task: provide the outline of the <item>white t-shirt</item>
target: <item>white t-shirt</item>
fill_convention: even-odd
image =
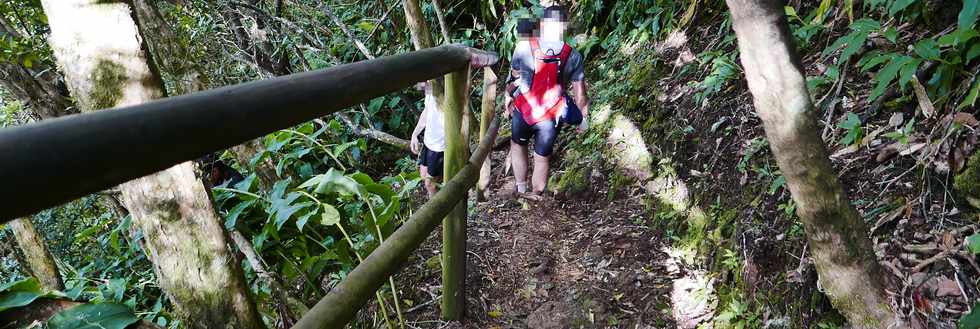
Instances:
[[[426,112],[426,126],[424,132],[424,136],[423,140],[426,147],[433,152],[444,152],[445,148],[444,114],[440,109],[434,96],[430,94],[426,94],[424,100],[424,104]]]

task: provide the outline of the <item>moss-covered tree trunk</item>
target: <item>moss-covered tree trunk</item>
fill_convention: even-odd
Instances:
[[[457,320],[461,318],[465,309],[465,275],[467,202],[465,197],[446,217],[443,222],[442,283],[443,297],[441,302],[443,319],[450,320]],[[468,156],[468,142],[464,139],[463,128],[463,113],[467,99],[466,87],[469,75],[468,70],[451,73],[446,76],[445,100],[442,104],[444,115],[444,122],[446,145],[444,160],[444,182],[449,182],[465,164]]]
[[[196,175],[192,162],[186,162],[152,175],[133,180],[121,185],[122,198],[137,225],[144,233],[146,246],[160,285],[172,300],[177,314],[188,328],[264,328],[263,323],[248,292],[241,269],[227,247],[228,239],[203,183]],[[128,3],[93,0],[42,0],[51,28],[50,42],[56,58],[64,71],[68,87],[80,109],[88,111],[143,103],[165,95],[161,79],[150,61]]]
[[[403,7],[407,26],[408,26],[413,44],[416,50],[434,47],[434,42],[431,33],[420,6],[418,0],[403,0]],[[442,94],[444,90],[440,82],[437,78],[436,80],[431,80],[433,93],[436,98],[442,102]]]
[[[885,288],[884,275],[874,253],[866,225],[858,214],[850,205],[829,159],[829,154],[819,134],[817,123],[798,55],[795,51],[781,0],[726,0],[730,9],[749,88],[753,95],[756,110],[763,122],[766,134],[781,171],[785,177],[804,228],[823,289],[837,310],[844,314],[854,328],[892,328],[899,320],[891,308]]]
[[[9,226],[15,237],[18,246],[24,255],[27,264],[21,264],[27,266],[29,271],[45,288],[53,290],[64,290],[64,285],[56,263],[53,257],[46,246],[42,237],[36,230],[29,218],[22,218],[9,222]]]

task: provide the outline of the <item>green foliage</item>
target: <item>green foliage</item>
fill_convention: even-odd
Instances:
[[[50,318],[45,325],[45,328],[58,329],[122,329],[140,320],[130,308],[124,305],[108,303],[98,303],[92,304],[84,303],[65,310],[60,311]],[[34,301],[40,298],[63,298],[65,294],[55,291],[43,291],[35,277],[8,283],[0,287],[0,311],[29,305]]]
[[[128,307],[117,304],[82,304],[58,313],[51,318],[47,323],[47,327],[51,329],[123,329],[130,325],[139,321],[138,317],[132,313]]]
[[[967,248],[972,254],[976,255],[980,255],[980,234],[974,234],[966,238],[965,244]]]
[[[736,53],[726,53],[718,51],[701,54],[701,63],[710,63],[711,68],[709,74],[698,85],[700,91],[695,94],[695,99],[699,104],[712,95],[717,93],[731,81],[738,77],[740,71],[735,62]]]
[[[838,126],[841,128],[846,130],[846,134],[839,142],[840,144],[845,145],[859,144],[863,136],[862,122],[856,114],[852,113],[848,113],[845,120]]]
[[[49,295],[42,290],[38,281],[34,277],[22,280],[10,282],[0,287],[0,312],[9,309],[28,305],[38,298],[44,297]]]
[[[962,317],[958,322],[957,329],[973,329],[980,328],[980,302],[975,302],[973,307],[972,312]]]

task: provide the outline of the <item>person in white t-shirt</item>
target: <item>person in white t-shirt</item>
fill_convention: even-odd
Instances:
[[[419,169],[427,192],[430,199],[437,191],[437,181],[443,177],[443,166],[445,145],[444,115],[432,93],[432,86],[427,82],[421,82],[416,87],[424,92],[424,109],[412,134],[410,144],[412,153],[419,155]],[[423,134],[421,145],[419,141],[419,134]]]

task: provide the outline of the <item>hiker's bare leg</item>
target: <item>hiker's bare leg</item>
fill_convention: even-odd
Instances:
[[[515,182],[517,186],[518,192],[526,192],[527,184],[527,174],[528,168],[527,151],[527,146],[523,146],[512,141],[511,142],[511,160],[514,172]]]
[[[437,187],[433,177],[428,174],[427,166],[423,165],[419,165],[420,174],[423,180],[423,183],[427,192],[428,197],[431,198],[437,191]]]
[[[536,153],[533,154],[534,164],[532,176],[532,187],[534,193],[540,193],[544,191],[547,185],[549,168],[550,167],[549,160],[550,157],[541,156]]]

